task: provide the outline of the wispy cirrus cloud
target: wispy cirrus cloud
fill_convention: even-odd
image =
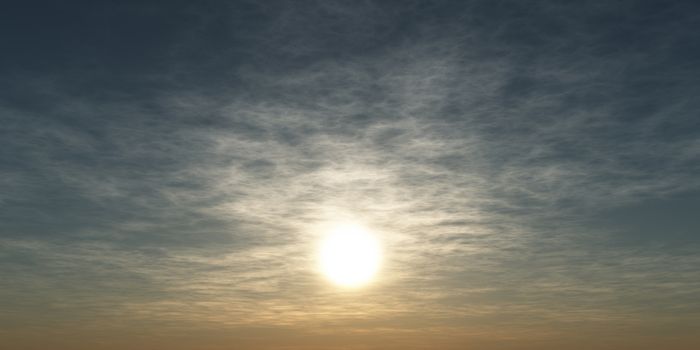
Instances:
[[[467,335],[529,332],[572,332],[578,327],[602,328],[613,323],[633,330],[665,317],[670,324],[697,319],[697,242],[685,246],[609,244],[616,234],[635,235],[591,224],[596,217],[633,203],[698,191],[698,140],[694,81],[683,78],[696,72],[675,53],[693,33],[674,38],[678,28],[697,19],[688,13],[673,24],[652,17],[649,27],[640,27],[634,18],[622,19],[620,28],[641,28],[639,36],[662,46],[630,44],[607,25],[589,24],[620,12],[620,8],[583,4],[574,10],[553,4],[515,5],[507,11],[476,2],[467,6],[413,3],[401,7],[370,2],[351,5],[325,2],[312,5],[245,5],[262,18],[257,23],[243,23],[242,13],[214,15],[205,11],[171,46],[164,68],[136,82],[158,87],[130,95],[127,82],[103,93],[84,93],[67,77],[36,79],[18,88],[33,105],[13,97],[3,101],[2,206],[2,275],[15,284],[2,295],[17,302],[14,314],[39,313],[34,301],[44,298],[53,318],[26,321],[40,327],[67,318],[80,320],[108,319],[217,324],[221,327],[272,326],[313,330],[326,325],[353,332],[372,332],[378,319],[390,325],[376,332],[418,332],[427,326]],[[325,224],[345,220],[361,220],[381,235],[388,251],[383,271],[373,287],[349,296],[327,287],[315,271],[314,248]],[[213,57],[196,59],[189,56],[204,45],[197,41],[223,22],[236,47],[224,50],[219,42],[208,43]],[[433,11],[440,21],[424,18],[423,11]],[[666,12],[684,14],[680,4]],[[585,13],[584,20],[571,15],[571,11]]]

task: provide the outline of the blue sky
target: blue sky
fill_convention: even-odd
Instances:
[[[0,338],[18,348],[103,349],[420,349],[473,347],[487,349],[695,349],[700,342],[692,327],[700,321],[699,209],[700,205],[700,9],[694,2],[630,1],[555,2],[551,1],[325,1],[79,2],[5,4],[0,27],[0,260]],[[352,293],[332,286],[316,271],[314,250],[325,226],[344,221],[360,222],[378,235],[385,244],[385,262],[374,283]]]

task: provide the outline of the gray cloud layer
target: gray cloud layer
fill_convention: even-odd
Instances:
[[[634,2],[565,7],[551,3],[456,4],[311,2],[300,4],[284,2],[273,5],[238,4],[225,11],[186,9],[190,21],[166,47],[162,67],[134,66],[128,74],[96,68],[67,69],[52,75],[24,73],[15,76],[13,94],[2,105],[0,276],[12,285],[0,292],[7,316],[0,317],[7,334],[24,328],[93,323],[107,327],[133,322],[295,327],[329,332],[340,329],[387,334],[435,329],[450,335],[504,334],[569,332],[581,329],[679,327],[699,320],[697,238],[682,236],[678,245],[666,239],[664,231],[636,241],[634,232],[597,223],[601,215],[615,221],[615,209],[697,193],[700,147],[697,111],[697,36],[694,6],[677,3],[657,12]],[[324,225],[340,220],[360,220],[380,234],[389,254],[379,278],[371,288],[348,295],[327,285],[315,272],[314,248]],[[688,216],[693,231],[700,226]]]

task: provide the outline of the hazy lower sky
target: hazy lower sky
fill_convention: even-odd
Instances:
[[[380,350],[469,349],[482,350],[692,350],[700,348],[700,5],[695,1],[250,1],[8,1],[0,9],[0,349],[27,350]],[[364,226],[381,242],[385,256],[372,282],[358,288],[337,287],[319,272],[317,247],[329,228],[344,221]]]

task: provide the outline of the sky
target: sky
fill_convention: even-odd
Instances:
[[[0,12],[0,349],[107,350],[268,350],[473,349],[477,350],[638,349],[692,350],[700,348],[700,90],[700,4],[694,1],[337,1],[8,1]],[[366,227],[383,245],[382,265],[371,282],[358,288],[340,288],[318,272],[318,243],[332,226],[345,221]]]

